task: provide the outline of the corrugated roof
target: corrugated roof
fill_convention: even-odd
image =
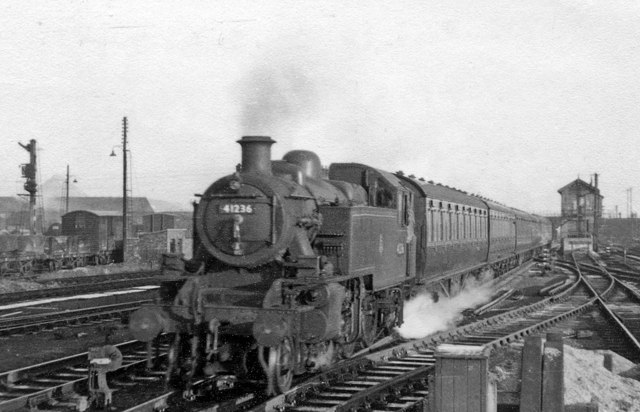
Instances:
[[[106,211],[122,213],[122,197],[69,197],[69,211],[81,210],[98,211]],[[131,197],[129,200],[129,213],[142,214],[146,214],[153,213],[154,211],[146,197]]]
[[[122,213],[121,212],[98,210],[73,210],[66,214],[69,214],[81,212],[90,213],[99,216],[105,216],[122,217]]]
[[[27,210],[28,208],[28,201],[27,201],[18,197],[8,196],[6,197],[0,197],[0,212],[13,212]]]

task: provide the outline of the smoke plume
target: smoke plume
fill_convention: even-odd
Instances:
[[[408,339],[419,339],[454,326],[461,319],[463,310],[474,307],[488,301],[492,295],[492,289],[487,285],[469,284],[454,297],[441,297],[436,303],[429,293],[423,293],[407,301],[404,306],[404,323],[396,330],[402,337]]]
[[[277,132],[283,125],[302,121],[313,115],[318,97],[312,80],[303,65],[283,64],[270,64],[255,68],[244,80],[244,86],[241,90],[243,103],[242,112],[242,125],[244,134],[261,134]]]

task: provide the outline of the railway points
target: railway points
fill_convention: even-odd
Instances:
[[[97,300],[107,300],[112,296],[116,301],[118,296],[133,294],[142,294],[153,295],[159,286],[140,286],[132,288],[120,289],[94,293],[85,293],[58,297],[30,300],[24,300],[14,303],[5,304],[0,306],[0,316],[16,309],[27,308],[34,310],[38,310],[41,306],[43,311],[51,310],[53,305],[62,310],[67,310],[71,308],[82,306],[86,306],[86,301]],[[78,288],[74,290],[78,293]],[[82,300],[82,304],[77,302]]]
[[[242,167],[215,182],[200,197],[193,214],[194,258],[164,255],[161,272],[59,279],[59,290],[45,289],[38,301],[26,302],[17,294],[0,296],[0,337],[10,356],[21,357],[19,347],[27,342],[44,349],[46,337],[56,337],[67,352],[47,351],[43,360],[25,353],[25,361],[3,375],[0,410],[45,409],[60,411],[108,406],[111,410],[136,411],[223,410],[230,411],[408,410],[447,411],[479,401],[489,409],[497,405],[512,406],[529,398],[545,403],[563,402],[563,392],[550,382],[562,382],[562,362],[547,353],[564,353],[564,343],[583,344],[589,337],[589,349],[612,350],[633,362],[639,361],[636,291],[624,284],[632,282],[637,269],[632,253],[624,253],[624,264],[604,263],[594,254],[596,233],[587,233],[598,222],[599,187],[578,180],[560,189],[562,197],[588,194],[594,216],[580,216],[586,210],[567,211],[556,228],[551,220],[443,185],[357,163],[332,164],[326,171],[313,151],[293,150],[277,161],[270,158],[271,137],[247,135],[241,139]],[[108,259],[100,261],[100,254],[61,262],[44,257],[17,265],[5,262],[3,274],[30,279],[35,268],[108,263],[118,247],[112,240]],[[81,230],[88,221],[114,225],[113,214],[78,210],[66,216],[66,226]],[[501,373],[524,362],[532,363],[546,374],[526,374],[521,364],[518,379],[541,384],[539,393],[510,383]],[[122,346],[125,362],[112,364],[96,354],[106,342]],[[405,334],[414,306],[429,325]],[[563,260],[551,255],[571,256],[573,251],[593,258]],[[562,250],[550,250],[552,237],[560,233]],[[73,246],[80,234],[68,232],[65,244]],[[98,293],[64,298],[75,289]],[[121,242],[121,258],[127,259],[126,242]],[[533,347],[542,349],[539,357],[529,355]],[[65,359],[73,359],[73,365],[61,366]],[[133,295],[146,298],[125,302]],[[466,385],[453,384],[452,377]]]
[[[505,332],[505,320],[522,319],[522,315],[510,314],[484,321],[484,332],[478,333],[475,325],[447,331],[441,335],[433,336],[430,341],[412,342],[367,355],[365,361],[355,360],[348,366],[332,371],[314,381],[308,382],[295,391],[262,403],[266,398],[235,392],[226,392],[225,396],[232,396],[229,400],[209,403],[199,400],[194,410],[207,410],[224,405],[230,408],[237,403],[246,407],[253,405],[256,410],[314,410],[337,406],[346,408],[361,405],[372,405],[382,410],[394,410],[399,407],[421,407],[436,400],[429,398],[429,376],[433,374],[436,358],[434,352],[438,346],[444,343],[498,347],[502,344],[517,341],[517,336],[526,336],[527,332],[522,332],[522,321],[515,321],[516,335]],[[113,387],[119,389],[114,396],[117,403],[126,399],[138,405],[128,404],[127,410],[181,410],[184,400],[181,392],[154,393],[145,384],[156,382],[156,386],[164,381],[166,371],[159,370],[157,374],[141,375],[133,380],[137,383],[115,379]],[[553,276],[567,276],[566,269],[558,268],[558,274],[543,276],[535,268],[525,270],[519,285],[532,290],[532,278],[540,290],[544,284],[555,281]],[[541,319],[543,313],[554,313],[552,307],[547,307],[538,311],[528,312],[532,318]],[[576,299],[583,300],[588,298],[587,290],[576,287]],[[557,296],[546,299],[561,301],[558,307],[575,308],[576,304],[568,304]],[[125,394],[133,392],[139,392],[143,387],[147,396],[140,397]],[[607,281],[596,281],[596,285],[602,291],[606,290]],[[346,376],[350,379],[335,380],[335,376]],[[596,278],[596,274],[591,272],[585,278]],[[68,406],[76,403],[67,400]],[[356,366],[359,362],[364,362],[363,366]],[[409,358],[403,357],[404,350]],[[423,359],[418,362],[411,359]],[[420,362],[426,362],[421,367]]]
[[[538,321],[545,317],[549,323],[558,323],[553,318],[567,316],[559,312],[555,317],[553,306],[549,307],[534,304],[535,309],[522,309],[519,315],[511,313],[476,322],[484,331],[478,332],[478,325],[465,326],[436,335],[425,341],[414,341],[380,351],[375,351],[361,359],[357,359],[304,384],[294,393],[288,393],[261,404],[267,398],[235,392],[225,392],[226,396],[234,395],[231,400],[207,403],[200,400],[193,405],[199,405],[193,410],[210,410],[217,405],[232,405],[235,401],[246,407],[252,405],[256,408],[282,410],[284,406],[276,402],[284,402],[285,410],[306,410],[331,405],[348,406],[373,404],[380,408],[394,408],[400,405],[419,407],[429,402],[429,378],[436,361],[434,350],[443,343],[499,347],[528,334],[523,330],[522,313],[527,313]],[[133,386],[116,378],[112,387],[121,389],[113,395],[117,402],[127,400],[138,404],[126,406],[127,410],[161,410],[180,410],[183,400],[181,391],[158,393],[154,396],[133,397],[128,394]],[[144,382],[159,384],[164,382],[166,370],[159,370],[157,374],[136,378],[143,386],[135,386],[139,390],[144,387]],[[568,304],[560,296],[545,298],[559,302],[557,307],[575,311],[575,304]],[[575,286],[577,302],[588,300],[587,291]],[[541,276],[535,270],[530,273],[541,286],[552,279]],[[515,322],[511,333],[505,330],[505,322]],[[544,330],[534,323],[525,325],[530,330]],[[350,379],[336,380],[336,376],[346,376]],[[152,395],[154,391],[145,389],[146,395]],[[349,397],[348,393],[359,395]],[[296,393],[301,390],[304,396]],[[295,400],[300,396],[304,397],[300,400]]]

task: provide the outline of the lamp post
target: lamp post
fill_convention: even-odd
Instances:
[[[69,212],[69,203],[70,191],[69,184],[70,182],[69,165],[67,165],[66,172],[66,178],[65,183],[66,187],[65,204],[65,214]],[[77,179],[74,178],[73,183],[77,183]]]
[[[127,132],[128,126],[126,116],[123,119],[123,137],[122,141],[123,165],[123,204],[122,208],[123,220],[123,261],[125,260],[125,256],[127,236]],[[112,147],[112,153],[110,154],[111,158],[116,156],[115,152]]]

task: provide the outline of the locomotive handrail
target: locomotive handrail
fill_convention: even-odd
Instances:
[[[311,196],[297,195],[288,195],[284,198],[291,199],[310,200],[315,200],[317,199]]]
[[[224,199],[228,198],[237,199],[253,199],[258,198],[264,196],[259,196],[255,194],[211,194],[205,197],[202,197],[203,200],[214,199]]]

